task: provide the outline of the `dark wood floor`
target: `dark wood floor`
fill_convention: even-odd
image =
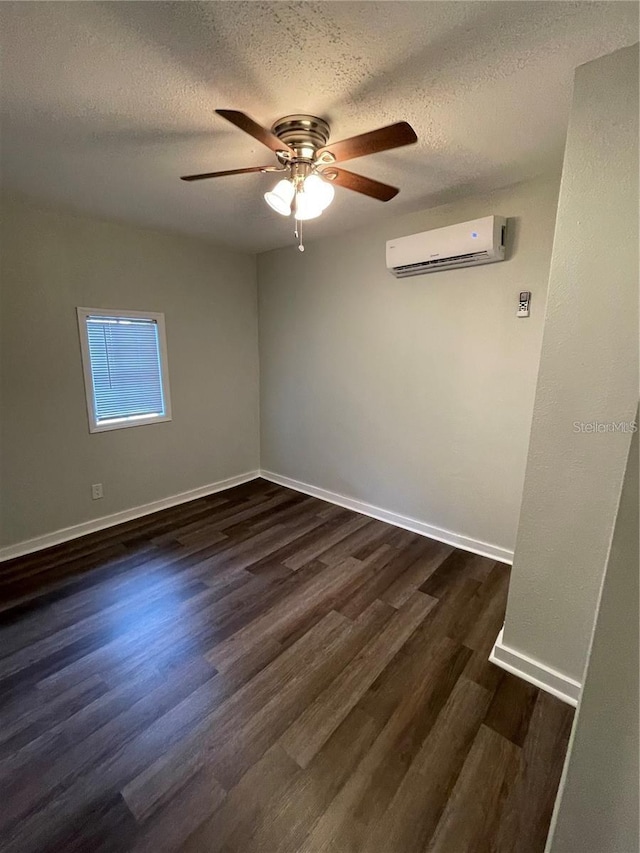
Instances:
[[[6,853],[57,851],[201,851],[227,853],[457,853],[488,851],[532,853],[542,852],[571,722],[571,708],[487,663],[487,656],[503,619],[509,568],[262,481],[255,482],[3,565],[0,646],[0,849]]]

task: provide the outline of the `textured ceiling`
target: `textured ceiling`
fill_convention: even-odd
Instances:
[[[291,243],[291,222],[268,209],[261,195],[275,182],[272,175],[246,175],[187,185],[177,179],[182,174],[272,163],[273,154],[214,114],[214,108],[239,108],[266,125],[287,113],[310,112],[329,119],[334,141],[402,119],[410,121],[419,135],[418,145],[353,161],[345,166],[402,188],[399,196],[387,205],[339,188],[330,210],[306,227],[306,239],[339,232],[357,224],[444,202],[460,194],[501,186],[560,167],[574,67],[638,39],[638,5],[631,2],[236,2],[0,2],[2,58],[2,182],[9,188],[108,217],[192,233],[244,249],[259,251]]]

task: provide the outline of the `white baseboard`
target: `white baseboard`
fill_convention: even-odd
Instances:
[[[515,649],[504,644],[503,639],[504,627],[499,633],[489,658],[492,663],[555,696],[570,705],[577,706],[581,688],[580,683]]]
[[[0,549],[0,562],[44,549],[125,522],[200,498],[243,484],[259,477],[261,472],[257,471],[248,472],[201,487],[142,505],[65,528],[8,546]]]
[[[512,564],[513,552],[495,545],[476,540],[370,504],[267,471],[256,471],[249,472],[143,505],[78,524],[11,545],[0,549],[0,562],[31,553],[110,527],[227,489],[260,477],[264,479],[354,511],[462,549],[506,563]]]
[[[513,562],[513,551],[440,528],[414,518],[408,517],[373,505],[283,476],[270,471],[261,470],[260,476],[264,479],[357,512],[410,531],[454,546],[458,548],[509,564]]]

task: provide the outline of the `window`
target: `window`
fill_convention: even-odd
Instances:
[[[132,311],[112,311],[99,309],[77,308],[90,432],[96,432],[171,420],[166,344],[163,314]]]

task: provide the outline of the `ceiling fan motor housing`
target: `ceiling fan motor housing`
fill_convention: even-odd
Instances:
[[[304,160],[312,162],[316,151],[327,144],[330,134],[330,125],[324,120],[315,116],[304,114],[294,114],[279,119],[272,126],[272,132],[296,153],[296,160]]]

